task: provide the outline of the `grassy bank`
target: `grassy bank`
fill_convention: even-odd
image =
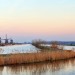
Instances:
[[[65,59],[74,58],[75,56],[75,52],[71,51],[50,51],[52,52],[47,51],[45,52],[36,53],[32,53],[18,54],[14,54],[4,55],[0,55],[0,65],[8,65],[19,64],[32,63],[38,62],[49,61],[53,61]]]

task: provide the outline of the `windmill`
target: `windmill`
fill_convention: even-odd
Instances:
[[[5,39],[2,39],[0,36],[0,44],[2,44],[2,40],[6,41],[5,42],[5,44],[13,44],[13,39],[9,38],[9,40],[6,33]],[[9,41],[10,41],[10,42],[9,43]]]

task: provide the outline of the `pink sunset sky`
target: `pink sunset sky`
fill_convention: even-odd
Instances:
[[[9,0],[11,1],[7,0],[0,0],[0,36],[3,38],[5,38],[5,34],[9,34],[8,35],[9,38],[13,38],[16,42],[19,42],[30,41],[34,39],[53,40],[68,41],[75,41],[75,1],[73,0]]]

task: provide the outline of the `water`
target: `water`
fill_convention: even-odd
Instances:
[[[8,66],[0,67],[0,75],[75,75],[75,59],[69,59],[71,60],[67,60],[52,62],[47,62],[32,64],[27,64],[12,66]]]

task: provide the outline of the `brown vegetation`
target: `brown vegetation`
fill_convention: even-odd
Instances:
[[[46,47],[42,46],[41,45],[41,44],[45,44],[47,42],[39,39],[38,40],[34,40],[32,41],[32,45],[33,45],[38,48],[42,49],[46,49]]]
[[[63,50],[63,46],[60,47],[60,43],[59,45],[58,41],[51,41],[49,45],[51,46],[44,46],[48,44],[48,42],[47,41],[39,40],[41,39],[32,41],[32,45],[33,45],[38,48],[42,50],[40,51],[49,50]]]
[[[52,41],[51,44],[51,49],[58,49],[58,42],[56,41]]]
[[[0,65],[8,65],[17,64],[21,64],[32,63],[37,62],[50,61],[60,60],[65,59],[74,58],[75,56],[75,52],[71,51],[55,51],[49,52],[51,51],[45,51],[47,52],[34,53],[30,53],[20,54],[16,54],[4,55],[0,55]]]

